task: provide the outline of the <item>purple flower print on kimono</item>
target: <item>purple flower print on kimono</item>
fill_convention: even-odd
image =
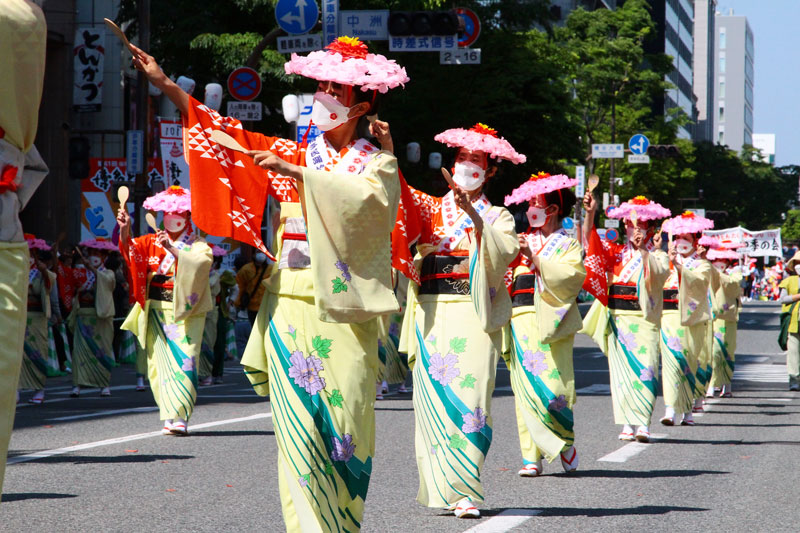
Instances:
[[[179,342],[182,338],[180,334],[179,327],[177,324],[168,324],[164,326],[164,332],[167,338],[175,342]]]
[[[304,357],[303,352],[299,351],[294,351],[289,359],[292,365],[289,369],[289,376],[294,379],[295,384],[305,389],[308,394],[315,395],[324,388],[326,384],[324,379],[318,374],[324,369],[320,359],[314,356]]]
[[[198,303],[199,299],[199,294],[195,292],[194,292],[189,295],[187,299],[188,303],[192,306],[194,306]]]
[[[351,282],[351,275],[349,271],[349,265],[340,260],[335,263],[336,268],[340,271],[345,282]]]
[[[690,300],[688,303],[688,307],[690,311],[690,312],[694,312],[697,308],[698,307],[698,303],[696,301]]]
[[[638,348],[638,344],[636,341],[635,334],[632,332],[625,332],[619,331],[619,340],[630,352],[634,352]]]
[[[476,407],[474,411],[467,413],[462,416],[464,423],[461,428],[463,433],[474,433],[480,431],[486,424],[486,416],[480,407]]]
[[[195,361],[193,357],[188,357],[188,358],[182,360],[181,370],[188,372],[194,371],[195,369]]]
[[[458,362],[458,356],[453,353],[449,353],[443,356],[439,353],[433,353],[430,359],[429,373],[432,379],[445,386],[449,385],[451,381],[460,375],[460,370],[455,366]]]
[[[548,406],[548,410],[554,412],[559,412],[567,408],[567,401],[565,395],[561,394],[556,398],[551,399]]]
[[[723,334],[719,332],[715,332],[714,335],[714,336],[717,340],[722,341],[723,339]]]
[[[530,350],[525,350],[523,353],[523,365],[529,372],[535,376],[539,376],[550,367],[548,365],[545,361],[545,355],[542,351],[533,352]]]
[[[643,381],[652,381],[655,375],[655,371],[653,366],[649,366],[642,369],[640,372],[639,380]]]
[[[559,308],[555,313],[559,320],[563,320],[568,311],[568,308],[564,307],[563,308]]]
[[[346,462],[353,457],[356,445],[352,441],[352,434],[344,434],[341,440],[336,437],[332,437],[333,449],[331,453],[331,459],[335,461],[341,461]]]
[[[683,348],[680,339],[677,337],[668,337],[667,344],[668,348],[676,352],[681,353],[683,352]]]

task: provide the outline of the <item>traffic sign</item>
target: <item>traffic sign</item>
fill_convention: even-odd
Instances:
[[[609,241],[615,241],[618,237],[618,232],[616,229],[610,228],[612,229],[607,229],[605,232],[605,238]]]
[[[144,142],[143,130],[128,130],[126,133],[126,167],[129,174],[133,175],[141,173],[143,168]]]
[[[575,223],[573,218],[569,217],[566,217],[562,219],[562,226],[565,230],[569,230],[575,227]]]
[[[458,48],[451,51],[440,51],[440,64],[444,65],[481,64],[481,49]]]
[[[630,154],[628,157],[628,163],[633,164],[650,164],[650,156],[646,154],[642,155]]]
[[[457,8],[456,13],[464,21],[464,32],[459,34],[458,47],[468,47],[476,41],[480,34],[481,26],[479,18],[475,12],[467,8]]]
[[[604,222],[604,227],[609,228],[619,228],[620,224],[620,223],[619,219],[606,218]]]
[[[275,14],[277,22],[280,28],[292,35],[297,35],[306,33],[312,29],[316,23],[319,17],[319,9],[315,0],[278,0],[275,9]]]
[[[624,158],[624,148],[623,144],[592,144],[592,158],[597,159]]]
[[[339,16],[339,34],[353,37],[357,37],[364,41],[389,40],[389,35],[388,28],[389,10],[362,10],[358,11],[342,10]]]
[[[241,101],[249,101],[255,99],[260,93],[262,86],[260,78],[258,74],[254,69],[247,67],[239,67],[231,73],[227,81],[227,88],[232,97]]]
[[[323,14],[322,18],[323,38],[323,44],[326,46],[338,38],[339,34],[338,30],[339,10],[339,0],[322,0],[322,8]]]
[[[641,134],[635,134],[629,139],[628,146],[632,154],[639,155],[647,154],[647,150],[650,144],[648,139],[645,135]]]
[[[277,38],[277,48],[280,53],[293,53],[313,51],[322,49],[322,33],[308,34],[297,36],[285,36]]]
[[[575,176],[578,181],[576,185],[576,196],[579,200],[582,199],[585,194],[585,166],[581,165],[576,166],[576,171]]]
[[[235,118],[239,120],[254,121],[258,121],[262,120],[262,106],[261,102],[245,102],[239,101],[235,102],[229,101],[227,104],[227,116]]]
[[[389,38],[390,51],[417,52],[430,52],[446,50],[455,50],[458,46],[458,35],[450,36],[421,36],[393,37]]]

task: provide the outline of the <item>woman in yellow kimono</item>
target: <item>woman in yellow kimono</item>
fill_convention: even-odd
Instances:
[[[134,46],[135,63],[184,113],[184,129],[191,138],[187,148],[192,187],[204,191],[196,200],[199,227],[210,234],[235,237],[268,252],[260,237],[261,214],[268,197],[280,209],[269,209],[275,223],[275,261],[264,284],[266,289],[242,362],[257,394],[269,394],[278,449],[278,469],[283,515],[287,531],[360,531],[371,472],[375,433],[374,402],[378,363],[378,317],[399,309],[392,290],[390,236],[397,218],[400,189],[396,158],[359,137],[356,127],[364,116],[373,112],[376,96],[409,81],[404,69],[381,55],[369,53],[364,42],[342,36],[323,50],[293,57],[285,66],[286,72],[318,80],[311,117],[323,134],[305,144],[246,131],[238,120],[221,116],[188,96],[162,73],[153,59]],[[224,149],[207,137],[212,130],[223,130],[249,150],[247,156]]]
[[[641,196],[637,196],[609,212],[609,217],[624,219],[627,240],[625,245],[603,241],[603,264],[587,264],[587,268],[606,271],[610,283],[607,308],[597,299],[585,317],[583,332],[592,337],[608,359],[612,401],[615,423],[623,425],[619,440],[650,442],[649,428],[657,394],[659,351],[659,325],[662,314],[662,287],[669,271],[667,255],[661,250],[661,233],[653,233],[652,222],[670,215],[669,210]],[[584,198],[584,206],[587,210],[583,241],[587,243],[593,238],[597,239],[593,223],[597,207],[597,200],[588,191]]]
[[[213,261],[209,279],[210,289],[210,293],[213,304],[213,309],[206,314],[206,321],[204,329],[198,373],[200,380],[200,385],[207,386],[213,384],[213,377],[212,375],[215,363],[215,350],[218,334],[218,327],[220,316],[219,310],[217,304],[221,290],[221,283],[220,285],[221,273],[220,269],[222,258],[226,253],[224,249],[214,245],[212,249]]]
[[[720,389],[720,397],[727,398],[732,397],[732,378],[734,372],[738,322],[740,306],[740,285],[742,278],[740,271],[737,267],[733,266],[733,262],[739,260],[739,254],[732,249],[721,248],[709,250],[707,257],[715,269],[711,280],[713,323],[712,365],[712,375],[708,390],[707,396],[713,396],[716,389]]]
[[[789,276],[782,280],[779,286],[780,290],[781,313],[790,313],[790,320],[787,341],[787,368],[790,391],[800,391],[800,312],[800,304],[796,303],[800,300],[800,252],[797,252],[786,264],[785,270]]]
[[[695,424],[692,414],[692,409],[699,387],[697,380],[698,358],[705,348],[707,322],[711,317],[708,294],[711,278],[711,264],[699,257],[697,251],[697,242],[702,231],[713,228],[713,221],[688,211],[664,222],[661,228],[670,235],[669,253],[670,265],[670,276],[663,285],[664,311],[661,324],[662,383],[666,410],[660,423],[670,426],[677,422],[676,416],[682,414],[681,425],[691,426]]]
[[[577,199],[571,189],[578,181],[563,175],[552,176],[541,171],[506,197],[506,205],[525,202],[529,205],[526,214],[530,227],[529,232],[519,235],[520,255],[511,266],[513,281],[510,289],[513,311],[510,326],[511,352],[505,355],[515,396],[516,415],[523,461],[519,476],[532,477],[542,474],[542,456],[551,462],[559,455],[565,472],[577,471],[579,460],[574,443],[575,438],[573,409],[576,399],[573,363],[573,345],[575,333],[581,328],[582,322],[577,305],[577,298],[586,277],[581,243],[569,236],[562,227],[562,221],[573,209]]]
[[[111,369],[117,366],[114,355],[113,344],[114,328],[113,319],[115,312],[113,292],[116,283],[114,272],[103,267],[109,250],[117,250],[111,242],[101,239],[82,241],[76,248],[84,267],[74,269],[73,275],[77,283],[72,310],[67,321],[73,333],[73,387],[70,396],[79,397],[81,387],[96,387],[101,389],[100,396],[110,396]],[[81,251],[81,247],[88,249],[88,258]]]
[[[212,307],[209,283],[209,276],[212,260],[211,248],[191,228],[191,192],[178,186],[173,186],[145,200],[143,208],[164,213],[164,230],[132,239],[130,233],[130,217],[122,206],[118,212],[117,220],[120,226],[120,249],[130,269],[132,290],[136,301],[121,328],[136,334],[140,344],[146,351],[149,382],[155,400],[159,408],[163,434],[186,435],[196,399],[198,382],[197,365],[205,322],[205,315]]]
[[[24,234],[31,253],[28,286],[27,315],[23,353],[22,366],[17,390],[35,390],[34,395],[27,401],[34,404],[43,404],[45,394],[44,389],[47,376],[59,376],[57,365],[55,369],[50,363],[48,355],[49,345],[49,331],[48,320],[51,312],[50,299],[51,286],[55,283],[56,277],[36,255],[36,251],[49,251],[50,247],[42,239],[38,239],[31,234]]]
[[[445,170],[452,191],[440,199],[414,190],[414,199],[423,225],[416,262],[421,284],[410,282],[400,350],[408,352],[414,387],[415,443],[420,482],[417,501],[425,506],[451,509],[458,518],[479,517],[476,505],[484,500],[481,472],[492,438],[491,397],[494,389],[496,368],[502,347],[502,329],[511,318],[511,301],[504,282],[505,270],[520,251],[513,218],[505,208],[492,206],[482,191],[486,180],[494,176],[500,158],[523,164],[525,158],[494,130],[481,123],[469,129],[450,129],[434,138],[457,150],[452,180]]]

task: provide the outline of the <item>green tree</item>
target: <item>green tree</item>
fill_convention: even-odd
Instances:
[[[800,210],[789,210],[786,214],[786,218],[781,227],[781,235],[783,243],[785,244],[789,242],[800,242]]]

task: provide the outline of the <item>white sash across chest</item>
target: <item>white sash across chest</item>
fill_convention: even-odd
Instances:
[[[182,250],[191,246],[196,237],[193,233],[189,233],[188,228],[177,240],[172,243],[173,247],[179,250]],[[167,275],[175,262],[175,257],[169,252],[165,250],[166,254],[159,265],[156,273],[160,275]]]
[[[442,218],[442,226],[436,228],[436,232],[440,239],[437,245],[437,252],[448,252],[454,250],[457,246],[467,235],[468,231],[474,227],[474,221],[456,205],[452,190],[442,198],[441,214]],[[491,211],[492,205],[483,194],[471,203],[483,221],[491,226],[499,215],[499,211]]]
[[[623,256],[622,260],[624,265],[618,277],[618,283],[629,283],[634,274],[639,270],[643,263],[643,255],[637,251],[639,250],[634,250],[630,243],[626,243],[622,251]],[[647,242],[645,246],[648,251],[652,252],[655,248],[651,242]]]
[[[365,139],[359,139],[348,145],[346,153],[342,156],[333,149],[322,134],[312,140],[307,147],[305,158],[306,167],[318,170],[322,170],[352,174],[361,174],[369,162],[379,150]],[[278,269],[291,268],[310,268],[310,250],[307,240],[292,240],[283,241],[281,255],[278,264]],[[305,220],[301,217],[290,217],[284,221],[284,232],[306,234]]]

